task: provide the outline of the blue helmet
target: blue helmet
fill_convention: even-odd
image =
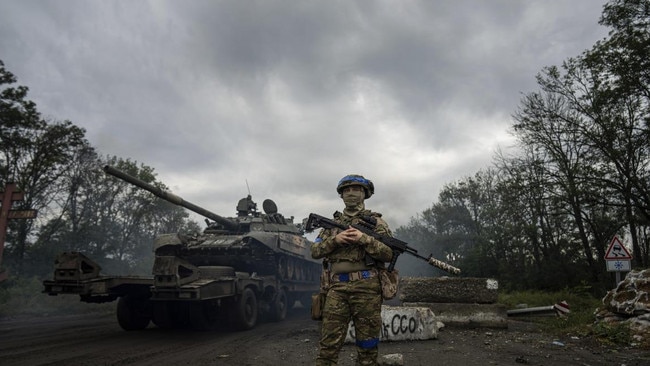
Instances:
[[[347,175],[340,180],[337,186],[337,191],[340,195],[344,187],[356,185],[363,187],[365,194],[366,199],[370,198],[374,193],[374,185],[371,180],[367,179],[360,175],[350,174],[352,175]]]

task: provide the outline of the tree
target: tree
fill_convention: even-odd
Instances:
[[[546,67],[537,76],[539,90],[524,95],[514,116],[513,133],[518,139],[519,150],[511,156],[497,155],[493,169],[484,170],[473,176],[445,186],[434,204],[410,222],[409,227],[396,229],[396,233],[416,239],[425,236],[433,237],[445,255],[458,259],[465,274],[496,277],[508,288],[557,288],[586,281],[598,288],[605,283],[605,249],[615,234],[632,244],[635,266],[643,268],[649,265],[650,239],[650,61],[650,0],[613,0],[605,6],[600,23],[612,28],[609,37],[596,43],[593,48],[556,66]]]
[[[598,103],[593,103],[587,111],[603,134],[595,133],[594,144],[611,163],[605,167],[611,170],[607,183],[617,187],[623,196],[635,258],[639,266],[650,266],[649,244],[647,237],[641,242],[644,229],[637,226],[650,221],[650,148],[648,142],[650,138],[650,0],[616,0],[607,4],[598,23],[611,27],[609,38],[598,42],[592,49],[585,53],[583,63],[591,72],[599,93]]]
[[[51,262],[59,251],[82,251],[96,259],[108,270],[116,272],[150,272],[153,258],[151,250],[153,239],[160,233],[181,231],[190,232],[199,231],[199,225],[188,219],[189,214],[179,207],[156,198],[151,194],[105,174],[100,167],[110,164],[149,183],[164,188],[163,184],[156,182],[153,168],[115,157],[99,158],[95,150],[85,139],[85,131],[68,121],[61,122],[42,119],[34,103],[26,99],[28,87],[14,85],[16,77],[4,68],[4,64],[0,61],[0,134],[0,183],[12,181],[26,194],[21,208],[38,209],[39,221],[20,220],[12,223],[7,259],[13,263],[15,273],[45,275],[51,270]]]
[[[4,87],[0,93],[0,183],[12,181],[17,183],[18,188],[25,193],[25,199],[20,203],[21,208],[38,209],[42,219],[50,214],[50,205],[60,194],[66,194],[60,180],[70,166],[73,156],[81,149],[87,149],[89,145],[84,136],[85,131],[69,122],[47,121],[41,118],[33,102],[26,100],[28,88],[23,86],[10,86],[17,81],[15,76],[4,68],[4,63],[0,62],[0,86]],[[29,236],[36,221],[28,220],[12,222],[11,244],[7,246],[8,252],[7,259],[13,260],[16,271],[21,272],[30,245]]]
[[[66,208],[61,216],[50,221],[39,234],[38,243],[42,254],[48,253],[52,258],[56,253],[64,251],[81,251],[99,263],[106,271],[114,274],[129,273],[145,274],[150,273],[153,259],[152,246],[155,237],[163,233],[192,233],[200,230],[198,224],[188,219],[189,215],[183,208],[157,198],[150,193],[104,173],[102,169],[103,165],[110,165],[135,177],[165,190],[165,185],[156,181],[153,168],[125,159],[114,157],[99,158],[95,155],[90,155],[81,159],[80,165],[66,180],[71,193],[66,202]]]
[[[650,50],[650,0],[613,0],[605,5],[599,24],[610,27],[609,38],[598,42],[586,55],[586,62],[596,69],[608,75],[612,89],[616,89],[616,94],[621,96],[636,95],[643,97],[647,103],[650,98],[650,61],[648,57]]]
[[[551,81],[560,80],[560,74],[557,68],[546,68],[545,74],[538,75],[538,82],[542,87],[542,92],[529,94],[524,97],[520,109],[514,116],[515,121],[514,132],[524,146],[532,146],[539,152],[543,162],[542,166],[547,172],[547,180],[554,189],[550,192],[553,198],[561,201],[574,222],[576,238],[581,242],[585,258],[593,273],[594,280],[598,278],[599,270],[596,265],[596,260],[584,219],[590,203],[588,197],[593,195],[589,181],[591,173],[590,168],[594,162],[590,160],[589,148],[578,131],[574,126],[582,117],[572,106],[566,96],[549,86],[564,85],[560,82],[556,84]]]

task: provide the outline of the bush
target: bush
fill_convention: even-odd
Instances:
[[[615,324],[608,324],[601,322],[595,324],[591,327],[592,333],[599,341],[601,343],[615,345],[628,345],[633,343],[630,329],[628,325],[623,323]],[[642,346],[647,347],[644,343]]]

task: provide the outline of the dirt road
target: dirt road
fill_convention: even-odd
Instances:
[[[319,323],[310,320],[306,311],[294,310],[287,320],[277,323],[261,323],[252,331],[238,332],[221,331],[201,332],[186,330],[162,330],[151,326],[144,331],[126,332],[121,329],[112,315],[92,315],[0,320],[0,364],[4,366],[21,365],[264,365],[283,366],[312,365],[317,351]],[[407,342],[385,342],[380,345],[380,355],[402,353],[406,365],[575,365],[605,366],[618,365],[635,366],[650,365],[650,352],[645,351],[599,347],[587,339],[557,339],[534,330],[522,322],[511,323],[508,330],[477,329],[479,330],[443,329],[436,340]],[[341,354],[340,365],[353,365],[354,347],[346,345]]]

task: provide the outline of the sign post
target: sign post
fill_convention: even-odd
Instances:
[[[7,183],[4,192],[0,192],[2,196],[2,205],[0,208],[0,266],[2,262],[2,258],[6,236],[7,226],[9,219],[34,219],[37,215],[37,210],[11,210],[12,202],[24,200],[24,193],[16,191],[16,183]],[[0,282],[4,281],[8,276],[7,271],[0,268]]]
[[[632,256],[621,242],[617,236],[614,236],[607,250],[604,258],[607,264],[607,271],[612,272],[616,272],[616,286],[621,282],[621,272],[629,272],[631,269],[631,264]]]

